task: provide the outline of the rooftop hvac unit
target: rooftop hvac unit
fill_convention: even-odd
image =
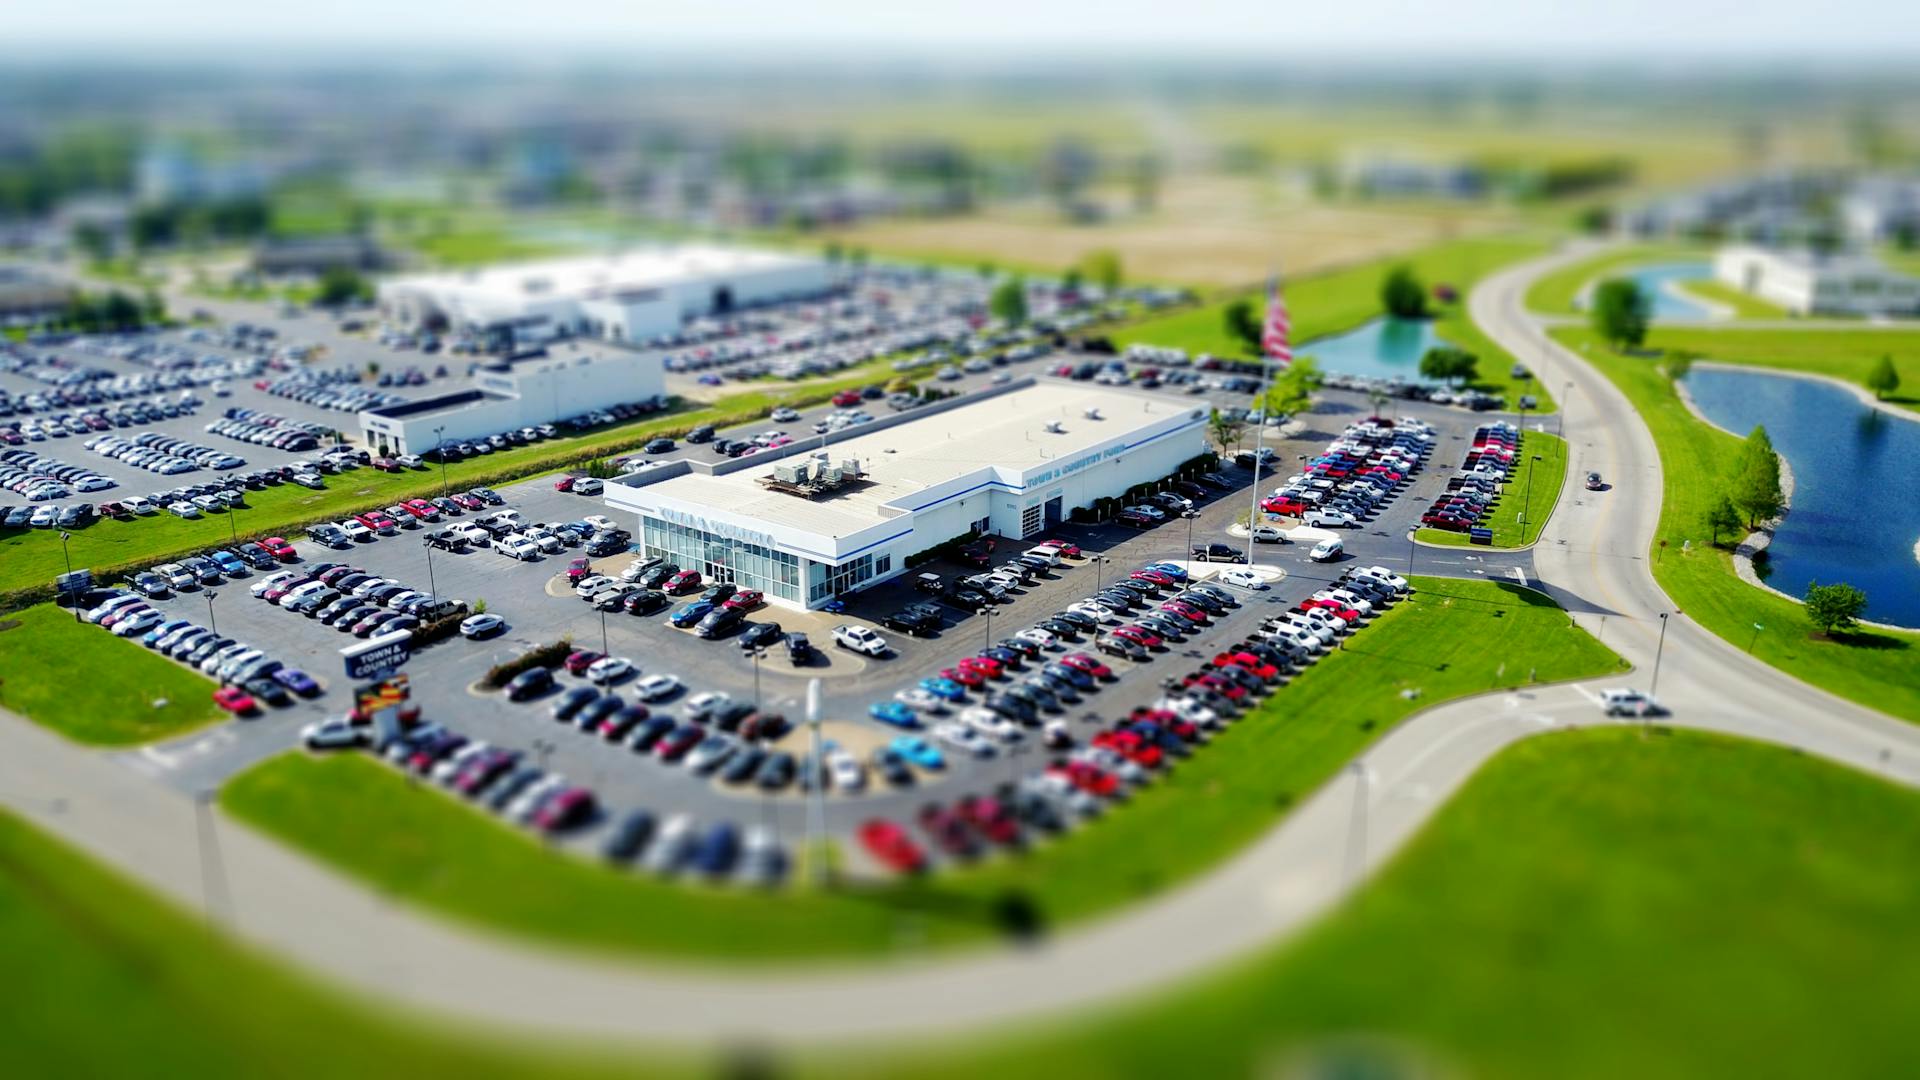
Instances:
[[[848,458],[841,461],[839,468],[841,476],[846,479],[854,479],[863,475],[860,464],[856,458]]]
[[[1085,410],[1084,416],[1090,420],[1098,420],[1102,419],[1100,411],[1097,407],[1090,407]]]
[[[1043,429],[1050,433],[1063,433],[1063,427],[1059,421],[1048,421],[1043,425]]]
[[[798,464],[777,464],[773,471],[774,478],[784,483],[795,484],[803,482],[806,476],[806,470],[804,461]]]

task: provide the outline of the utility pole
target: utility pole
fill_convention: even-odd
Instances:
[[[824,853],[825,834],[824,782],[815,782],[810,793],[806,843],[806,855],[816,888],[828,885],[830,868]],[[817,768],[824,772],[820,740],[821,683],[817,676],[809,680],[806,701],[806,719],[809,731],[810,751]],[[821,780],[824,776],[816,775],[816,781]]]
[[[63,530],[59,535],[62,543],[63,555],[69,580],[72,573],[72,567],[68,543],[70,539],[70,532]],[[76,623],[84,622],[81,610],[80,597],[76,594],[71,599]]]
[[[1534,469],[1534,464],[1541,460],[1541,455],[1535,454],[1530,456],[1527,475],[1526,492],[1519,518],[1519,523],[1521,527],[1521,540],[1524,545],[1526,539],[1525,530],[1531,506],[1531,485]]]
[[[603,607],[598,609],[600,619],[603,638],[603,655],[611,655],[608,634],[606,619],[606,611]]]
[[[443,487],[442,497],[446,498],[449,493],[449,488],[447,476],[447,466],[444,439],[443,434],[446,426],[442,425],[433,429],[436,435],[436,455],[439,459],[440,469],[442,473]]]
[[[214,601],[218,594],[212,590],[205,591],[205,598],[207,602],[209,611],[209,629],[215,634],[217,634],[217,624],[215,620],[214,605]]]
[[[1660,612],[1659,617],[1661,625],[1656,654],[1656,659],[1652,675],[1649,696],[1656,696],[1658,679],[1664,646],[1664,640],[1669,616],[1669,612]]]

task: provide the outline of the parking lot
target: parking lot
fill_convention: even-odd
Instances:
[[[926,597],[914,591],[912,573],[849,597],[844,615],[762,608],[748,617],[807,633],[823,655],[814,665],[796,670],[776,645],[757,663],[730,637],[709,641],[666,624],[666,611],[646,616],[596,612],[568,589],[563,573],[578,549],[522,563],[485,548],[430,554],[415,529],[337,551],[303,539],[294,568],[338,562],[498,614],[507,624],[501,635],[477,642],[457,638],[420,650],[406,668],[423,715],[476,740],[516,750],[595,792],[607,813],[568,842],[591,847],[624,811],[635,806],[769,827],[790,847],[804,834],[807,810],[797,785],[769,793],[750,783],[731,785],[551,719],[551,705],[582,677],[560,672],[557,690],[520,704],[474,686],[489,666],[565,636],[582,648],[633,660],[640,674],[673,673],[686,690],[650,707],[679,718],[689,696],[714,690],[783,714],[796,725],[772,747],[804,757],[810,745],[801,721],[808,679],[822,679],[825,745],[846,749],[862,760],[901,732],[867,716],[867,708],[1151,562],[1187,560],[1190,545],[1246,543],[1228,531],[1251,503],[1250,471],[1226,464],[1227,488],[1198,503],[1193,516],[1141,530],[1114,524],[1060,526],[1056,536],[1084,550],[980,615],[946,606],[941,629],[926,638],[881,630],[893,649],[883,658],[863,658],[832,646],[831,629],[842,622],[875,626],[888,614]],[[305,723],[342,713],[352,704],[336,652],[353,637],[251,597],[245,577],[211,589],[218,632],[259,645],[320,677],[326,689],[318,696],[164,746],[127,754],[135,764],[192,790],[210,788],[246,765],[287,748]],[[1062,720],[1077,742],[1163,695],[1162,680],[1185,673],[1337,577],[1342,565],[1309,562],[1303,543],[1260,544],[1255,562],[1285,574],[1269,589],[1252,593],[1198,632],[1139,663],[1102,655],[1116,676],[1043,718]],[[1036,728],[984,758],[942,745],[943,768],[915,768],[911,785],[892,785],[873,774],[860,794],[835,791],[825,797],[827,828],[844,835],[875,816],[910,821],[923,804],[988,790],[1042,768],[1049,757]],[[1434,409],[1434,457],[1373,520],[1342,532],[1347,565],[1383,564],[1403,573],[1412,554],[1420,571],[1506,573],[1501,563],[1466,550],[1414,550],[1404,539],[1426,500],[1445,486],[1444,466],[1473,428],[1471,414]],[[1331,392],[1304,432],[1272,442],[1274,470],[1320,451],[1334,432],[1365,412],[1364,404]],[[604,510],[598,499],[556,491],[550,479],[500,489],[526,521],[569,522]],[[203,621],[210,613],[203,589],[159,602],[168,615]],[[916,570],[954,576],[975,568],[938,562]],[[631,554],[595,560],[595,569],[617,573]],[[1090,635],[1053,653],[1093,649]],[[1263,495],[1280,480],[1262,471]]]

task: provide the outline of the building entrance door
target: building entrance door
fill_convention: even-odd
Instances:
[[[1044,516],[1045,524],[1049,529],[1062,523],[1063,496],[1056,496],[1047,500],[1044,505]]]

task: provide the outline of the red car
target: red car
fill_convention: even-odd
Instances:
[[[595,651],[587,650],[579,650],[569,654],[564,663],[565,668],[570,674],[579,675],[584,674],[592,664],[603,658],[603,654]]]
[[[1119,788],[1118,778],[1085,761],[1069,761],[1049,766],[1046,771],[1048,775],[1058,776],[1080,789],[1098,796],[1112,796]]]
[[[701,584],[701,576],[698,571],[690,570],[682,570],[671,576],[664,584],[664,591],[671,595],[681,594],[699,588]]]
[[[1271,497],[1262,503],[1262,508],[1265,512],[1286,516],[1298,516],[1305,512],[1307,506],[1298,500],[1275,497]]]
[[[1223,652],[1215,656],[1212,662],[1215,667],[1235,666],[1250,672],[1264,680],[1271,681],[1280,675],[1278,668],[1247,652]]]
[[[386,472],[399,472],[402,468],[398,461],[389,457],[382,457],[373,459],[371,465],[374,469]]]
[[[1133,642],[1149,649],[1158,647],[1163,644],[1164,639],[1159,635],[1146,628],[1129,624],[1113,629],[1112,634],[1117,637]]]
[[[401,503],[403,509],[424,521],[436,521],[440,518],[438,509],[424,499],[414,498]]]
[[[354,516],[357,521],[376,532],[393,532],[397,527],[397,522],[384,513],[377,511],[371,511]]]
[[[1129,575],[1131,579],[1144,582],[1160,588],[1166,588],[1171,587],[1177,583],[1172,577],[1161,571],[1150,569],[1142,569]]]
[[[570,561],[565,574],[570,585],[576,585],[584,578],[592,573],[590,560],[584,557],[576,557]]]
[[[573,787],[560,792],[548,799],[539,807],[532,820],[532,824],[543,831],[552,832],[568,828],[585,820],[593,812],[595,801],[593,794],[585,788]]]
[[[977,688],[983,685],[987,678],[979,669],[963,666],[958,666],[939,670],[938,676],[960,684],[970,689]]]
[[[741,590],[726,600],[722,606],[727,608],[744,611],[752,610],[761,606],[764,602],[763,592],[756,590]]]
[[[1004,676],[1004,667],[999,661],[989,657],[975,656],[961,659],[956,666],[964,670],[975,671],[990,679],[998,679]]]
[[[570,492],[575,482],[578,478],[572,475],[564,475],[554,482],[554,490],[561,492]]]
[[[1157,768],[1164,761],[1164,754],[1158,746],[1150,744],[1137,733],[1130,731],[1104,731],[1095,735],[1091,741],[1092,745],[1114,751],[1128,760],[1147,768]]]
[[[465,510],[476,511],[486,508],[487,503],[483,500],[468,493],[455,493],[448,497],[458,506]]]
[[[862,824],[857,833],[858,840],[879,863],[898,873],[919,873],[926,868],[926,856],[923,850],[913,842],[904,829],[893,822],[881,819],[873,819]]]
[[[1151,709],[1143,707],[1134,710],[1130,717],[1131,722],[1146,723],[1171,732],[1182,740],[1189,742],[1197,741],[1200,735],[1198,726],[1167,709]]]
[[[1345,622],[1350,624],[1359,621],[1362,617],[1360,612],[1355,609],[1349,608],[1334,600],[1310,599],[1302,602],[1298,607],[1303,610],[1317,608],[1328,612]]]
[[[990,797],[980,796],[966,796],[955,805],[957,814],[977,831],[995,843],[1007,845],[1016,843],[1020,837],[1018,825],[1005,805]]]
[[[1177,600],[1170,600],[1160,605],[1160,610],[1179,616],[1195,623],[1205,623],[1208,617],[1203,610],[1193,605]]]
[[[950,854],[965,858],[977,855],[979,847],[963,821],[955,812],[934,804],[927,804],[918,815],[919,823],[941,848]]]
[[[239,687],[230,687],[219,688],[213,694],[213,700],[218,707],[237,716],[254,714],[258,707],[254,698]]]
[[[1062,555],[1071,558],[1080,558],[1083,554],[1082,550],[1078,545],[1059,539],[1049,539],[1041,542],[1040,546],[1050,546],[1059,550]]]
[[[1086,653],[1071,653],[1061,657],[1060,661],[1063,665],[1083,672],[1096,678],[1105,679],[1112,677],[1112,668]]]
[[[664,761],[677,761],[704,737],[705,733],[703,729],[693,724],[687,724],[661,739],[655,746],[655,754]]]
[[[291,544],[282,537],[272,536],[260,541],[260,545],[275,558],[281,561],[290,561],[297,558],[297,553]]]
[[[1246,688],[1238,683],[1209,672],[1197,672],[1187,675],[1183,680],[1183,685],[1188,687],[1201,686],[1221,694],[1233,701],[1238,702],[1245,698],[1248,692]]]
[[[849,407],[859,405],[863,399],[859,391],[855,390],[845,390],[832,395],[831,402],[837,407]]]

